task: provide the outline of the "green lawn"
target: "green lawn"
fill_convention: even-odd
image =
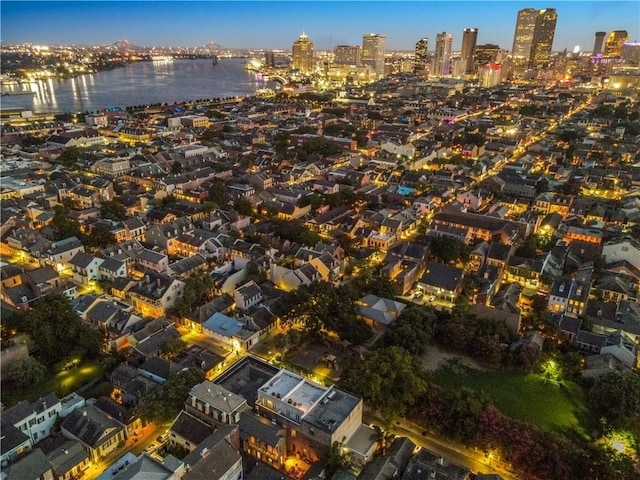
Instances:
[[[55,374],[47,374],[47,377],[41,382],[23,389],[18,388],[11,382],[3,385],[2,392],[2,400],[5,405],[11,406],[22,400],[28,400],[33,401],[50,393],[55,393],[59,398],[63,397],[103,375],[104,371],[102,366],[95,362],[83,362],[77,366]]]
[[[456,365],[443,367],[436,371],[434,379],[435,383],[446,389],[466,387],[485,392],[493,403],[507,416],[534,424],[543,429],[566,434],[570,432],[584,433],[584,418],[586,411],[583,392],[575,382],[564,381],[559,385],[545,382],[541,374],[527,374],[506,371],[486,372]]]

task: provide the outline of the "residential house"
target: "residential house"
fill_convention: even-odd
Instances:
[[[236,306],[239,310],[248,310],[262,301],[262,292],[259,286],[252,280],[234,290],[234,295]]]
[[[19,459],[15,463],[3,468],[2,477],[6,480],[54,480],[54,473],[45,455],[41,449],[37,448]]]
[[[229,391],[222,386],[209,381],[205,381],[200,384],[193,387],[190,392],[185,404],[184,411],[211,426],[216,427],[222,425],[234,425],[239,423],[241,413],[248,410],[247,402],[244,398]]]
[[[105,260],[84,252],[78,252],[69,262],[71,269],[74,282],[83,286],[89,286],[92,281],[101,279],[99,267]]]
[[[165,223],[153,225],[148,228],[146,232],[146,241],[151,244],[161,248],[166,251],[168,255],[173,255],[177,254],[175,245],[178,238],[182,235],[193,231],[194,227],[186,217],[184,217]]]
[[[192,451],[214,432],[214,427],[203,422],[194,416],[182,410],[169,428],[169,444],[173,447],[177,446],[183,448],[188,452]]]
[[[265,418],[255,414],[250,411],[245,411],[240,414],[239,426],[240,434],[240,442],[242,451],[278,469],[284,468],[287,453],[286,447],[287,441],[286,429],[276,423],[274,424]]]
[[[236,447],[226,438],[217,438],[214,433],[210,438],[212,443],[202,442],[207,445],[200,449],[197,449],[185,457],[184,461],[187,466],[187,473],[183,476],[183,480],[243,480],[243,468],[242,457]]]
[[[6,466],[8,462],[30,450],[32,446],[32,443],[30,437],[19,429],[6,421],[3,418],[0,425],[2,433],[2,442],[0,442],[0,463],[2,467]]]
[[[173,307],[176,301],[182,294],[185,285],[183,281],[171,278],[151,271],[147,271],[142,279],[130,290],[129,295],[133,303],[134,309],[144,317],[148,317],[157,318],[163,316],[167,310]]]
[[[398,318],[407,305],[403,303],[371,294],[369,294],[357,301],[357,315],[373,327],[388,326]]]
[[[277,263],[271,263],[269,270],[270,276],[270,280],[280,288],[285,291],[290,291],[295,289],[302,285],[309,285],[314,282],[320,281],[322,277],[320,273],[314,266],[309,263],[294,269],[290,269],[276,264]]]
[[[46,455],[47,460],[53,471],[56,480],[73,480],[82,477],[91,464],[91,458],[80,442],[69,440],[58,436],[52,449],[47,448]]]
[[[49,265],[55,268],[60,272],[67,268],[70,261],[77,253],[86,251],[85,250],[83,245],[77,237],[73,236],[68,238],[54,242],[51,246],[42,253],[40,261],[42,266]]]
[[[113,419],[103,412],[94,406],[87,406],[75,410],[61,423],[61,431],[64,436],[70,439],[79,441],[90,454],[92,461],[96,462],[105,457],[115,450],[125,442],[126,438],[125,430]]]
[[[569,316],[579,316],[584,314],[589,294],[590,286],[588,282],[583,282],[573,278],[560,277],[555,280],[549,293],[548,306],[549,311],[555,313],[564,313]]]
[[[219,341],[236,351],[240,349],[248,350],[259,342],[260,331],[250,330],[246,324],[240,321],[216,311],[209,319],[202,323],[202,330],[203,334]]]
[[[2,411],[2,421],[13,426],[29,437],[32,444],[36,444],[49,435],[59,416],[61,409],[61,404],[58,397],[52,393],[33,402],[25,400],[10,408]]]
[[[429,262],[427,266],[424,274],[418,282],[418,287],[424,291],[426,295],[432,295],[439,299],[453,303],[461,289],[464,272],[462,269],[434,262]]]
[[[442,236],[438,227],[453,227],[457,229],[467,231],[470,239],[477,239],[489,242],[498,237],[503,244],[514,244],[518,238],[525,238],[528,234],[529,226],[526,224],[478,214],[457,211],[450,209],[439,212],[433,216],[428,232],[431,235]]]

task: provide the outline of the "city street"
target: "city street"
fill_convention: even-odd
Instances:
[[[417,445],[437,454],[454,463],[468,468],[475,473],[498,473],[505,480],[522,480],[508,469],[508,464],[497,459],[486,456],[484,452],[462,446],[430,434],[422,435],[425,430],[415,423],[405,419],[400,419],[388,430],[395,435],[407,437]],[[372,412],[365,412],[363,422],[382,426],[386,422]]]

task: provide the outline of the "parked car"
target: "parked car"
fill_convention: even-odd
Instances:
[[[168,433],[164,433],[157,437],[156,440],[158,442],[161,444],[165,443],[168,439]]]
[[[437,298],[433,295],[431,295],[428,299],[429,302],[432,302]]]
[[[154,452],[159,448],[159,445],[155,443],[153,443],[147,447],[144,451],[146,453],[149,455],[150,455]]]

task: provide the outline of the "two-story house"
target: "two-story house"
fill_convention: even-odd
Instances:
[[[22,401],[13,407],[2,412],[2,421],[12,425],[30,438],[32,444],[36,444],[44,438],[50,435],[51,431],[59,416],[62,407],[58,397],[52,393],[34,402]]]
[[[154,272],[148,271],[145,275],[129,292],[135,310],[140,313],[143,317],[150,317],[157,318],[163,316],[167,310],[174,306],[177,299],[181,296],[184,289],[185,283],[180,280],[170,278]]]

